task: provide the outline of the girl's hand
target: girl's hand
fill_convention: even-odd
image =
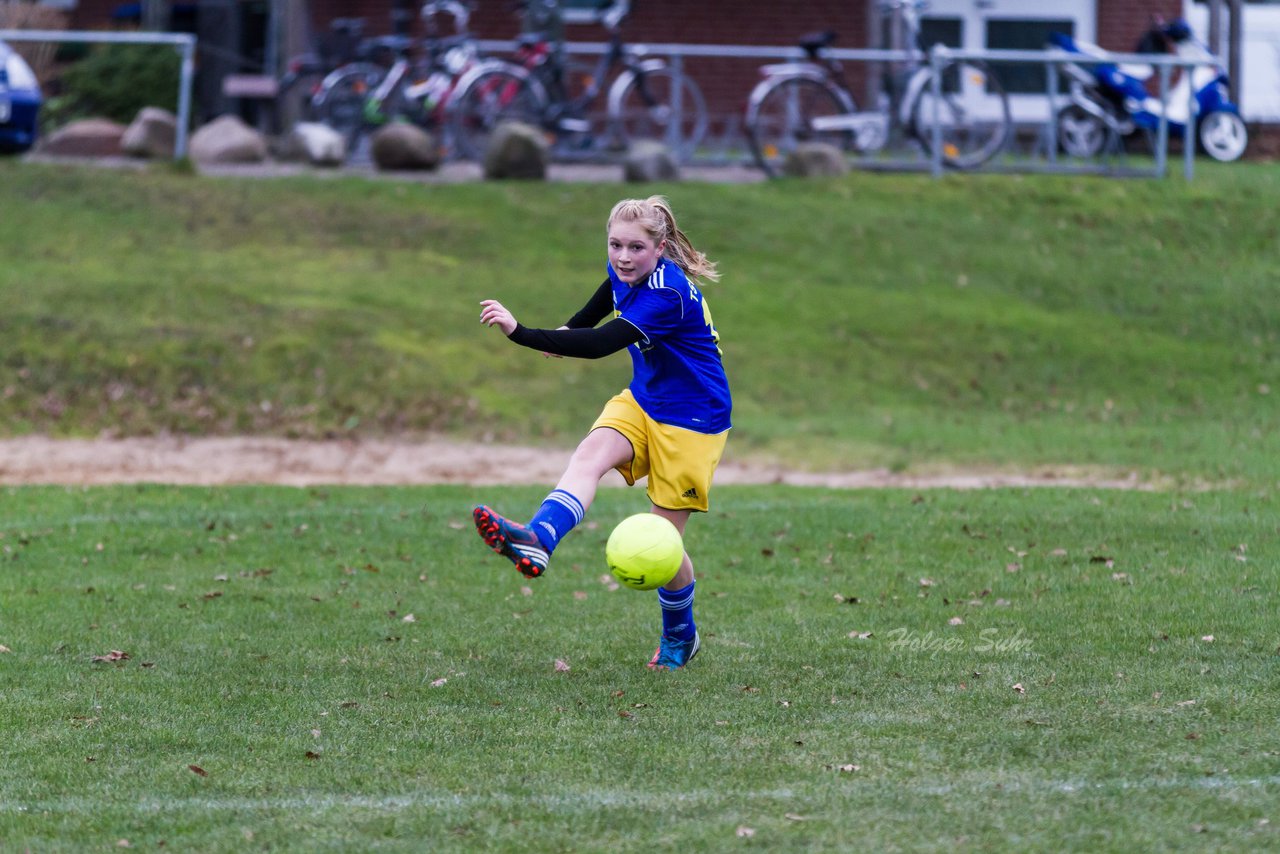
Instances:
[[[499,301],[488,299],[481,301],[482,309],[480,321],[484,326],[498,326],[505,335],[510,336],[516,328],[517,322],[514,316]]]

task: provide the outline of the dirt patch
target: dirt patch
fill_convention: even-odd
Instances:
[[[454,484],[494,485],[511,484],[551,485],[558,479],[571,451],[438,440],[410,443],[387,441],[323,442],[244,437],[216,438],[137,438],[114,440],[60,440],[30,437],[0,441],[0,485],[46,484],[85,485],[146,482],[195,485],[268,484],[303,486],[323,484],[374,485]],[[900,473],[882,469],[832,472],[805,472],[745,461],[727,460],[716,473],[717,484],[780,484],[842,488],[974,488],[1054,486],[1136,489],[1149,488],[1135,476],[1118,478],[1084,470],[1043,468],[1020,472],[963,470],[928,473]],[[610,474],[604,485],[623,486],[622,478]]]

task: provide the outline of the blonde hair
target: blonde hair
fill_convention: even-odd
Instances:
[[[679,228],[667,199],[659,194],[645,199],[623,199],[613,207],[607,222],[607,230],[618,221],[638,223],[656,244],[666,241],[664,255],[677,264],[690,279],[718,281],[720,277],[716,264],[708,259],[705,254],[694,248],[688,238]]]

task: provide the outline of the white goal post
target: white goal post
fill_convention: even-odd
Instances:
[[[181,56],[181,70],[179,84],[177,122],[174,157],[179,160],[186,155],[188,131],[191,109],[196,39],[194,35],[183,33],[134,32],[126,33],[84,31],[34,30],[0,30],[0,41],[95,43],[108,43],[169,45],[177,49]]]

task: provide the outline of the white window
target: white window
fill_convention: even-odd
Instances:
[[[970,50],[1043,50],[1049,31],[1061,31],[1087,41],[1096,41],[1096,0],[1060,0],[1050,3],[1039,0],[931,0],[922,17],[922,28],[927,36],[931,26],[940,34],[932,40]],[[1001,63],[994,68],[1010,97],[1010,107],[1015,121],[1045,121],[1048,116],[1046,68],[1041,64]]]

